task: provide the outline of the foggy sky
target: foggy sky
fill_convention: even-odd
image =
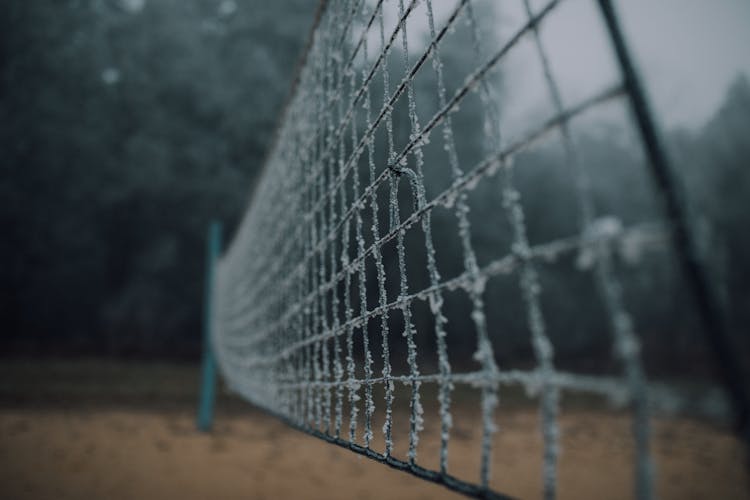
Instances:
[[[733,79],[741,73],[750,74],[750,0],[618,0],[616,4],[629,43],[660,121],[666,127],[700,127],[716,111]],[[565,0],[542,25],[542,37],[550,57],[555,76],[568,105],[616,81],[619,76],[596,2],[592,0]],[[550,106],[546,99],[545,84],[532,46],[528,41],[511,52],[504,64],[503,77],[507,84],[504,106],[509,123],[528,121]],[[511,36],[527,19],[520,0],[496,2],[499,44]],[[427,30],[426,16],[421,5],[409,19],[408,30],[410,47],[414,50],[422,44]],[[441,26],[456,4],[454,0],[433,0],[437,28]],[[398,17],[398,2],[392,1],[386,11],[386,30],[391,29]],[[537,9],[546,4],[548,0],[533,0],[531,4]],[[378,46],[374,38],[370,44]]]
[[[728,87],[740,72],[750,76],[750,0],[620,0],[617,5],[632,48],[636,55],[642,72],[647,79],[648,89],[663,123],[668,126],[699,126],[713,113],[720,104]]]

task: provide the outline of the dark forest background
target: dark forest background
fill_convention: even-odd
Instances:
[[[171,0],[147,3],[141,10],[138,1],[67,1],[55,2],[4,1],[0,9],[0,169],[0,228],[1,282],[0,323],[4,332],[2,350],[186,355],[198,351],[205,231],[211,217],[222,220],[231,228],[241,214],[261,164],[313,19],[316,1],[232,2]]]
[[[0,327],[4,333],[0,348],[4,354],[57,353],[190,357],[199,351],[205,232],[211,218],[223,220],[229,235],[242,213],[261,167],[312,22],[317,2],[302,0],[280,2],[196,0],[165,0],[142,5],[136,0],[33,2],[13,0],[0,5],[0,263]],[[740,74],[709,122],[693,130],[667,130],[669,146],[687,191],[703,250],[721,291],[734,330],[741,335],[750,321],[750,238],[747,196],[750,192],[750,82]],[[651,325],[646,344],[652,353],[667,352],[681,345],[687,357],[701,349],[689,314],[690,304],[664,254],[659,261],[624,270],[630,306]],[[541,148],[518,158],[518,184],[523,194],[531,239],[538,242],[574,232],[574,208],[562,186],[570,183],[567,173],[554,167],[559,150]],[[625,222],[646,220],[654,209],[632,171],[641,154],[603,136],[578,130],[583,157],[609,166],[607,174],[594,178],[598,212],[616,215]],[[568,352],[582,354],[597,346],[574,332],[596,329],[602,313],[579,314],[586,290],[577,300],[552,300],[545,304],[563,337],[552,338]],[[467,149],[469,158],[481,158],[480,123],[468,113],[456,118],[457,141]],[[579,276],[568,261],[543,273],[543,282],[551,297],[566,297],[566,287]],[[528,353],[521,312],[504,322],[505,356]],[[497,245],[508,246],[507,238],[489,236],[482,225],[477,227],[477,252],[497,255]],[[474,67],[458,47],[443,53],[447,67]],[[480,219],[494,216],[498,208],[476,201],[471,210]],[[488,302],[518,295],[516,289],[488,289]],[[407,114],[396,112],[396,135],[409,136]],[[654,310],[653,293],[663,296],[668,307]],[[461,304],[452,305],[454,317],[464,316]],[[659,289],[653,282],[660,274],[667,286]],[[662,336],[667,325],[678,332]]]

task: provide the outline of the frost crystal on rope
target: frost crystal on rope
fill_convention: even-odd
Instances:
[[[569,122],[589,110],[628,94],[621,82],[598,90],[574,103],[564,103],[543,42],[544,23],[564,0],[518,1],[526,15],[521,24],[501,39],[484,40],[478,1],[439,2],[408,0],[330,0],[324,2],[266,165],[247,212],[217,270],[213,340],[223,373],[232,389],[298,428],[367,456],[470,495],[502,498],[494,491],[492,459],[504,386],[515,385],[539,400],[540,432],[544,446],[541,482],[546,499],[556,497],[559,447],[558,404],[564,390],[600,395],[632,408],[638,497],[652,496],[652,467],[649,452],[648,409],[660,403],[677,409],[683,400],[663,387],[653,388],[645,378],[635,320],[627,309],[615,264],[638,265],[646,251],[663,246],[663,228],[657,223],[627,225],[613,215],[596,213],[589,176],[578,153]],[[544,266],[567,264],[592,278],[611,333],[610,345],[622,368],[619,378],[563,372],[555,364],[553,325],[545,309]],[[564,162],[577,204],[578,229],[564,237],[536,243],[515,173],[514,158],[555,133],[560,135]],[[552,104],[551,115],[532,124],[523,135],[512,137],[502,128],[504,108],[495,74],[502,63],[529,41]],[[493,298],[492,286],[510,282],[521,307],[533,367],[511,371],[498,363],[498,340],[503,334],[503,325],[492,325],[493,311],[506,306]],[[476,449],[479,468],[471,479],[453,477],[448,454],[459,391],[477,391],[482,399],[469,411],[481,421]],[[440,445],[432,448],[438,471],[423,469],[432,417]],[[478,219],[473,201],[490,193],[496,197],[490,219]],[[476,152],[467,154],[459,138],[468,118],[475,126]],[[505,233],[493,253],[478,245],[487,229]],[[455,361],[456,334],[474,358]],[[458,43],[464,71],[460,77],[455,76]],[[408,433],[397,427],[408,411]],[[443,263],[450,247],[457,262]],[[466,307],[456,307],[456,295],[463,298]]]

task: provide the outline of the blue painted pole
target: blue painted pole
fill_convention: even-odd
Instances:
[[[203,344],[201,385],[197,421],[197,426],[200,431],[206,432],[211,430],[213,420],[216,386],[216,364],[212,346],[212,331],[213,299],[215,267],[221,252],[221,236],[222,230],[221,223],[217,221],[212,221],[208,229],[207,248],[206,273],[203,324]]]

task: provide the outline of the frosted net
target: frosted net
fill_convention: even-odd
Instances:
[[[567,2],[518,0],[524,19],[499,37],[485,35],[476,2],[330,0],[324,3],[292,96],[247,213],[218,268],[214,343],[223,373],[233,389],[258,406],[309,433],[466,494],[501,498],[491,485],[492,449],[502,386],[521,386],[538,398],[544,451],[542,479],[545,497],[555,497],[557,481],[559,400],[562,391],[589,393],[628,403],[632,409],[637,495],[643,499],[652,496],[652,467],[649,452],[649,414],[659,388],[646,382],[639,344],[613,261],[618,249],[661,247],[666,239],[661,225],[647,221],[630,225],[596,210],[590,180],[579,154],[570,124],[588,113],[626,99],[631,89],[619,76],[574,98],[563,98],[544,39],[545,23]],[[541,296],[544,290],[538,266],[571,256],[590,275],[609,330],[608,338],[621,371],[607,375],[558,369]],[[514,178],[514,158],[551,136],[556,136],[575,200],[576,230],[556,238],[534,243],[529,236],[522,197]],[[488,323],[488,305],[486,286],[499,280],[516,285],[533,362],[528,368],[504,369],[496,351],[497,334]],[[522,50],[538,64],[549,113],[505,134],[501,65]],[[475,481],[457,478],[451,473],[449,459],[455,392],[464,386],[478,390],[482,438],[478,449],[479,465]],[[436,401],[439,436],[435,469],[423,465],[418,441],[427,418],[422,401],[427,385]],[[462,343],[472,343],[473,359],[455,361],[448,324],[448,296],[463,296]],[[404,457],[398,458],[393,450],[402,435],[394,432],[394,409],[402,399],[409,404]],[[475,241],[490,225],[506,232],[507,246],[477,252]],[[478,222],[471,217],[472,202],[491,190],[497,197],[492,219]],[[469,120],[475,123],[481,152],[464,154],[458,131]],[[441,267],[441,249],[449,245],[457,262]],[[458,60],[467,70],[458,78],[451,64]],[[427,349],[436,361],[422,363]],[[460,115],[464,103],[475,111]]]

